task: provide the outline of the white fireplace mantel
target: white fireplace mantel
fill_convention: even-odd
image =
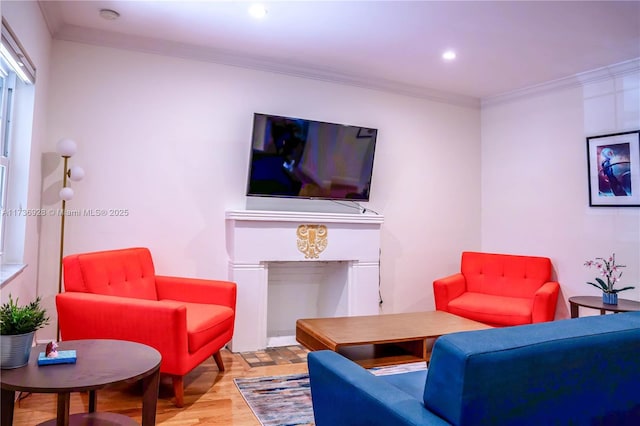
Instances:
[[[378,313],[380,232],[384,217],[380,215],[330,213],[274,211],[235,210],[226,212],[226,241],[229,258],[229,280],[237,283],[236,323],[231,348],[234,352],[257,351],[267,347],[267,294],[269,262],[279,262],[342,261],[348,264],[346,288],[346,315],[373,315]]]
[[[332,213],[306,212],[278,211],[239,210],[238,210],[226,212],[226,220],[251,221],[265,221],[276,222],[280,221],[311,222],[315,221],[329,223],[344,223],[375,224],[380,225],[383,223],[384,217],[380,215],[356,214]]]

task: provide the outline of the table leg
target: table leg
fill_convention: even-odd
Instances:
[[[571,318],[578,318],[579,316],[579,307],[576,303],[570,302]]]
[[[97,395],[95,390],[91,390],[90,392],[89,390],[89,408],[88,413],[92,413],[96,411],[97,403]]]
[[[66,393],[59,393],[57,396],[57,415],[56,426],[69,426],[69,419],[70,397],[70,393]]]
[[[155,425],[156,417],[156,412],[159,388],[160,374],[159,365],[154,373],[142,379],[143,391],[142,414],[142,426],[151,426]]]
[[[13,417],[15,397],[15,392],[11,390],[1,389],[1,394],[0,398],[1,402],[1,410],[0,414],[1,418],[1,426],[11,426],[13,422]]]

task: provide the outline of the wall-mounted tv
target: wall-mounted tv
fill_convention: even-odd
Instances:
[[[253,132],[247,191],[248,196],[286,197],[315,199],[369,201],[377,130],[363,127],[324,122],[298,118],[255,113],[253,123]]]

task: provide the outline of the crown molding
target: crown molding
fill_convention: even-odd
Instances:
[[[490,106],[554,91],[574,87],[582,86],[587,84],[623,76],[628,74],[640,72],[640,57],[634,59],[603,67],[555,80],[494,96],[483,98],[481,101],[481,107]]]
[[[40,9],[48,29],[51,36],[54,37],[61,27],[63,22],[60,6],[57,2],[52,1],[48,1],[38,0],[38,5]]]
[[[233,51],[211,48],[172,41],[117,33],[70,25],[65,25],[56,30],[53,36],[54,39],[129,50],[234,66],[322,81],[336,83],[389,92],[433,101],[480,109],[480,100],[474,97],[466,96],[385,79],[361,76],[347,73],[326,67],[319,67],[293,61],[274,61],[265,57],[241,55]],[[56,26],[55,22],[51,23],[50,30]]]

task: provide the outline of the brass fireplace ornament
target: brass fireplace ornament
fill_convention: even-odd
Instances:
[[[298,250],[304,254],[306,259],[315,259],[319,258],[319,254],[327,247],[328,243],[327,237],[328,231],[326,225],[317,225],[310,224],[306,225],[299,225],[297,229],[297,244]]]

